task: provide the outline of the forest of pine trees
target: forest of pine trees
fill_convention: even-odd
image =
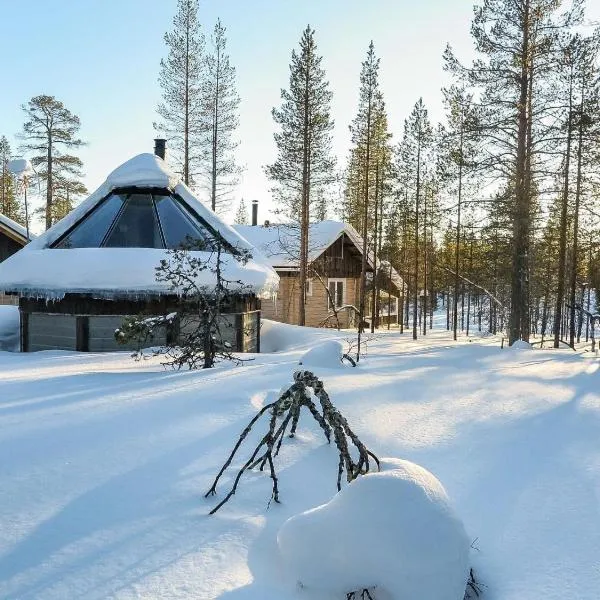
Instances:
[[[585,0],[480,0],[475,7],[470,30],[477,58],[468,65],[449,46],[440,58],[450,83],[439,93],[445,109],[442,123],[432,123],[414,80],[414,107],[405,117],[403,135],[393,138],[387,122],[397,108],[386,103],[380,80],[380,61],[374,41],[367,47],[356,88],[356,114],[349,126],[351,144],[341,165],[331,151],[334,126],[331,110],[333,94],[318,47],[318,32],[307,25],[290,57],[288,86],[281,90],[281,104],[273,109],[275,159],[263,168],[270,182],[275,215],[298,226],[300,245],[300,290],[306,289],[309,223],[334,216],[352,224],[364,242],[359,310],[361,327],[367,318],[373,331],[377,327],[379,291],[367,282],[366,254],[373,256],[376,264],[392,265],[406,282],[400,309],[402,330],[411,330],[413,338],[429,333],[434,311],[444,309],[447,329],[456,337],[473,331],[505,332],[510,342],[540,338],[555,346],[575,344],[599,328],[600,240],[600,33],[585,22]],[[155,131],[167,138],[171,161],[188,185],[206,190],[210,207],[220,214],[234,213],[233,193],[242,170],[236,159],[240,98],[237,91],[235,69],[228,56],[225,27],[218,20],[209,36],[203,35],[198,0],[178,0],[171,30],[165,34],[166,55],[160,64],[158,79],[161,94]],[[38,95],[22,106],[25,114],[18,153],[25,153],[34,165],[43,205],[36,211],[47,228],[70,211],[84,193],[82,161],[78,158],[80,119],[53,96]],[[21,223],[25,214],[17,183],[6,168],[15,153],[4,136],[0,136],[0,212]],[[247,223],[247,207],[242,200],[234,217],[238,223]]]

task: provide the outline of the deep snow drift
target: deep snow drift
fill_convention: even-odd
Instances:
[[[422,600],[462,600],[468,579],[470,541],[459,518],[455,515],[442,485],[433,475],[418,465],[397,459],[387,459],[382,465],[382,471],[362,476],[333,497],[328,503],[295,516],[285,522],[278,534],[278,543],[287,568],[307,589],[326,590],[342,599],[348,591],[376,588],[375,597],[384,591],[396,599],[415,598]]]
[[[203,372],[171,372],[154,360],[134,362],[127,352],[101,355],[58,352],[24,354],[0,353],[0,598],[27,600],[102,599],[345,600],[329,593],[300,589],[285,568],[277,544],[277,532],[288,518],[330,501],[335,493],[337,455],[310,416],[302,415],[296,439],[285,441],[278,463],[282,504],[267,506],[272,486],[267,474],[249,473],[230,502],[211,518],[207,514],[231,484],[231,472],[225,477],[217,498],[202,498],[248,420],[286,384],[309,347],[336,338],[346,348],[348,333],[325,330],[299,330],[266,323],[263,348],[273,344],[268,330],[279,335],[280,353],[262,354],[240,367],[229,365]],[[366,445],[381,456],[396,456],[421,465],[441,481],[473,544],[469,561],[485,586],[484,600],[597,600],[600,583],[597,554],[600,547],[600,360],[579,356],[570,350],[510,352],[494,337],[454,344],[444,330],[416,342],[393,332],[368,343],[368,359],[357,368],[314,367],[334,402]],[[264,431],[259,428],[248,442],[249,448]]]

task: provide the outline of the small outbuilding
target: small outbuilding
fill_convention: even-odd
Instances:
[[[164,159],[164,145],[157,144],[158,154],[140,154],[115,169],[94,193],[63,219],[0,265],[0,290],[18,296],[21,322],[21,350],[26,351],[57,349],[87,351],[109,351],[121,349],[113,335],[126,317],[138,315],[159,316],[172,312],[178,306],[178,297],[167,283],[156,280],[156,268],[162,259],[168,258],[168,251],[194,240],[193,255],[210,261],[214,259],[217,244],[221,249],[223,278],[235,282],[239,290],[233,303],[223,309],[229,343],[234,351],[260,351],[260,298],[270,298],[278,291],[279,277],[257,250],[202,203],[167,165]],[[209,288],[217,283],[213,272],[209,269],[199,274],[197,284]],[[248,251],[253,257],[242,265],[237,255]],[[165,331],[162,343],[178,332]]]

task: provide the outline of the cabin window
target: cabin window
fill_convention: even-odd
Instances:
[[[307,278],[305,282],[305,295],[308,296],[312,296],[313,294],[313,282],[312,278]]]
[[[111,224],[121,209],[125,201],[126,195],[111,194],[108,198],[101,203],[93,212],[54,247],[62,249],[71,248],[88,248],[99,247]]]
[[[212,249],[213,247],[211,235],[196,222],[193,219],[181,205],[169,196],[155,196],[155,201],[167,248],[176,248],[187,244],[196,250]]]
[[[345,292],[346,284],[345,279],[329,279],[328,284],[329,295],[328,304],[330,311],[334,306],[332,306],[332,299],[334,303],[335,303],[335,308],[341,308],[345,303]]]
[[[166,191],[123,189],[116,193],[112,193],[103,200],[78,223],[63,235],[52,247],[61,249],[76,248],[160,248],[175,249],[183,246],[195,250],[213,251],[216,247],[215,234],[207,223],[199,217],[178,198]],[[230,248],[226,245],[222,251],[231,252]]]
[[[146,248],[159,248],[163,246],[158,224],[150,195],[142,194],[132,194],[128,198],[124,208],[104,241],[104,247],[121,248],[129,247]]]

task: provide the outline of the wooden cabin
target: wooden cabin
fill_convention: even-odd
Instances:
[[[162,316],[177,310],[179,297],[169,283],[157,280],[156,269],[163,260],[169,260],[169,251],[192,241],[195,249],[189,254],[207,262],[214,259],[217,242],[221,252],[221,266],[223,277],[236,283],[232,302],[222,310],[222,328],[233,351],[254,352],[260,350],[260,298],[276,295],[279,279],[264,259],[257,257],[242,265],[237,258],[243,252],[254,253],[255,249],[194,196],[164,161],[164,144],[162,155],[140,154],[114,170],[100,188],[62,220],[0,265],[0,289],[19,298],[22,351],[56,349],[100,352],[124,349],[115,341],[115,331],[127,316]],[[217,283],[213,270],[207,269],[196,275],[195,285],[209,289]],[[161,345],[176,338],[179,332],[166,329],[162,338],[153,340],[153,345]]]
[[[309,231],[309,262],[305,301],[305,325],[315,327],[339,325],[343,328],[355,327],[357,322],[362,262],[362,239],[352,226],[341,222],[328,220],[311,224]],[[262,253],[280,277],[279,291],[276,296],[262,301],[262,315],[266,318],[297,325],[299,321],[299,230],[295,225],[265,223],[265,225],[235,225],[236,230]],[[380,324],[384,321],[398,322],[399,299],[403,294],[404,283],[396,271],[388,267],[378,269],[378,286],[385,300],[380,307]],[[370,254],[367,258],[367,271],[368,287],[372,286],[374,267],[373,258]],[[370,310],[366,316],[370,319]]]
[[[11,219],[0,213],[0,262],[4,261],[22,248],[27,244],[28,240],[26,228],[17,223]],[[0,305],[9,304],[18,305],[18,298],[7,295],[0,291]]]

